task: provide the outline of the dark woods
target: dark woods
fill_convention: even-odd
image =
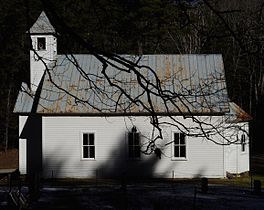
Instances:
[[[208,0],[193,1],[179,0],[128,0],[124,1],[118,0],[105,1],[81,0],[77,2],[72,0],[40,1],[25,0],[21,2],[3,0],[0,9],[1,14],[0,21],[0,44],[1,48],[0,63],[0,72],[1,84],[0,93],[1,97],[0,112],[0,132],[1,150],[17,146],[18,136],[17,116],[12,115],[13,106],[22,81],[28,82],[29,68],[29,55],[30,42],[26,32],[35,21],[41,11],[45,10],[51,21],[58,31],[58,49],[59,53],[90,53],[88,48],[72,38],[71,34],[65,32],[70,30],[76,34],[98,53],[135,54],[188,54],[219,53],[223,54],[227,81],[229,97],[250,114],[253,118],[251,130],[254,153],[261,153],[261,144],[263,137],[261,130],[263,126],[263,100],[264,92],[263,59],[263,13],[264,3],[260,0],[249,1],[243,0],[230,0],[226,1]]]

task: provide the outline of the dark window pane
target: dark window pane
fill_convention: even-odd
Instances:
[[[89,154],[90,154],[89,158],[95,158],[95,147],[94,146],[90,146],[89,149]]]
[[[133,133],[128,133],[128,145],[133,145]]]
[[[94,134],[90,133],[92,134],[89,134],[89,145],[94,145]]]
[[[83,145],[88,145],[88,134],[84,133],[83,136]]]
[[[46,48],[46,39],[43,37],[39,38],[37,38],[37,50],[45,50]]]
[[[131,132],[129,133],[128,134],[128,157],[132,158],[139,157],[140,157],[140,140],[139,133]]]
[[[88,148],[89,147],[85,146],[83,148],[83,158],[88,158]]]
[[[174,157],[179,157],[179,148],[180,147],[176,146],[174,148]]]
[[[139,158],[140,156],[140,146],[135,146],[134,149],[134,157],[135,157]]]
[[[179,133],[174,133],[174,144],[179,144]]]
[[[133,146],[129,146],[128,149],[128,155],[129,157],[133,157],[134,155],[134,153]]]
[[[139,145],[139,133],[135,133],[134,136],[134,145]]]
[[[246,145],[245,141],[246,143],[245,139],[245,135],[243,134],[242,133],[241,140],[241,144],[242,148],[241,149],[243,153],[245,150],[245,143]]]
[[[184,146],[180,146],[180,157],[186,157],[186,147]]]
[[[185,134],[181,133],[180,136],[180,144],[185,144]]]

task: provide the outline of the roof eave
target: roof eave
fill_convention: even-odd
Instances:
[[[49,112],[43,113],[37,113],[39,112],[33,114],[44,116],[51,116],[49,117],[55,116],[53,117],[60,116],[81,116],[86,117],[84,116],[91,117],[109,117],[128,116],[152,116],[152,114],[146,112],[130,113],[80,113],[76,112],[58,113]],[[183,116],[187,117],[198,116],[223,116],[227,113],[223,112],[214,112],[194,113],[172,113],[158,112],[154,114],[158,116]],[[31,112],[27,112],[29,113],[23,112],[16,112],[16,114],[28,116],[34,113]]]

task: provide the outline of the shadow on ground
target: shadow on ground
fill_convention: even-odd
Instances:
[[[201,193],[200,188],[200,182],[195,180],[186,181],[172,180],[164,180],[132,181],[127,185],[126,189],[121,188],[118,182],[106,180],[95,183],[87,181],[84,185],[69,186],[66,182],[61,186],[55,185],[49,182],[45,182],[41,189],[41,198],[31,203],[30,209],[91,209],[96,210],[109,209],[118,210],[116,209],[162,210],[187,209],[185,210],[198,209],[208,210],[211,209],[217,210],[236,209],[241,209],[245,210],[250,209],[260,210],[264,209],[264,195],[254,195],[249,188],[236,187],[217,185],[209,185],[208,193]],[[0,188],[0,195],[3,194],[3,188]],[[2,205],[0,209],[5,209]]]

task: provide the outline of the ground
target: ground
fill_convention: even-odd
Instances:
[[[209,180],[208,193],[201,193],[200,180],[138,180],[128,181],[125,186],[120,182],[116,180],[90,180],[82,182],[74,180],[57,182],[57,180],[45,180],[42,184],[38,199],[32,202],[29,207],[33,210],[38,209],[69,209],[114,210],[171,210],[177,209],[184,210],[207,210],[211,209],[218,210],[238,209],[245,210],[264,210],[264,194],[257,195],[248,187],[243,187],[215,184]],[[0,186],[0,209],[9,209],[5,202],[9,188],[7,186]],[[26,196],[28,188],[23,186],[22,191]]]
[[[16,149],[9,149],[11,150],[7,150],[7,152],[3,151],[0,151],[0,169],[7,169],[14,168],[18,168],[18,150]]]

